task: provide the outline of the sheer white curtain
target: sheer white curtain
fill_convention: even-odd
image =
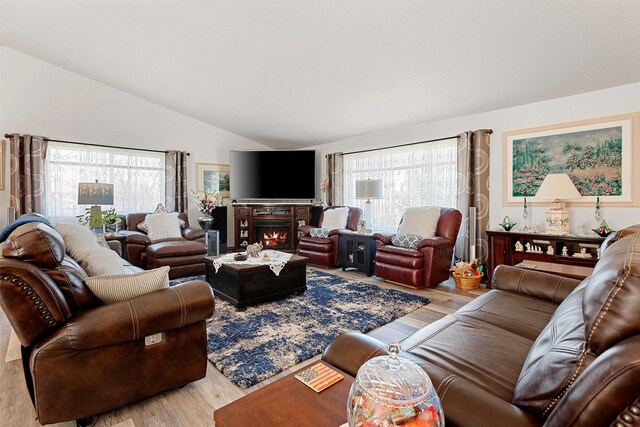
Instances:
[[[344,204],[348,206],[358,206],[364,210],[366,200],[355,199],[355,181],[362,179],[381,179],[383,187],[383,198],[378,200],[371,200],[373,216],[372,227],[376,230],[396,230],[402,214],[408,207],[429,206],[456,207],[457,194],[457,140],[453,138],[444,140],[351,154],[344,154]]]
[[[65,217],[83,214],[85,207],[77,204],[78,183],[96,181],[114,184],[114,206],[117,213],[140,212],[152,212],[158,203],[163,203],[165,198],[165,153],[152,152],[54,142],[50,141],[45,162],[47,213],[51,217]],[[113,207],[108,205],[102,209]]]

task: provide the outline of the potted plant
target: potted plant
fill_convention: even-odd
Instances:
[[[78,215],[76,217],[80,224],[86,225],[87,223],[95,232],[118,232],[118,225],[120,221],[114,208],[102,211],[101,216],[91,217],[91,207],[87,207],[84,214]]]

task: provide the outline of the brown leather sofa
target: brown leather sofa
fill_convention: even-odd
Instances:
[[[125,250],[127,260],[136,266],[145,269],[151,269],[163,266],[170,266],[169,278],[185,277],[204,274],[205,270],[204,258],[208,252],[204,242],[205,231],[198,227],[190,227],[186,213],[180,213],[178,217],[184,221],[186,225],[182,230],[182,238],[152,242],[146,234],[136,227],[145,220],[147,213],[130,213],[122,218],[122,229],[121,233],[126,235],[125,240]]]
[[[310,225],[306,225],[298,227],[299,236],[298,251],[298,255],[308,258],[309,263],[318,265],[330,268],[334,268],[340,265],[339,258],[339,245],[340,229],[330,230],[327,238],[317,237],[313,237],[309,234],[314,227]],[[346,229],[356,231],[362,214],[362,209],[355,207],[349,207]],[[324,209],[319,219],[320,229],[322,226],[325,211],[332,209],[341,208],[345,206],[332,206]]]
[[[113,304],[103,305],[83,283],[84,272],[72,258],[65,254],[65,246],[59,233],[49,226],[38,222],[30,222],[15,229],[1,246],[0,269],[0,304],[22,345],[22,356],[25,378],[40,424],[47,424],[85,418],[203,378],[206,374],[207,360],[205,320],[211,317],[214,307],[213,294],[205,281],[192,281]]]
[[[457,209],[442,208],[436,229],[436,235],[431,238],[426,238],[419,241],[416,249],[394,246],[392,242],[393,234],[387,234],[377,233],[373,235],[376,240],[375,275],[388,281],[406,285],[418,288],[434,286],[449,278],[449,270],[451,266],[454,248],[463,215]]]
[[[612,236],[603,244],[601,257],[590,276],[583,281],[503,265],[496,267],[493,279],[494,289],[472,301],[455,312],[417,331],[402,341],[403,356],[416,362],[428,373],[442,402],[447,426],[631,426],[640,424],[640,286],[640,233],[632,229]],[[325,361],[354,376],[364,360],[385,352],[383,343],[366,335],[351,333],[336,338],[323,355]]]

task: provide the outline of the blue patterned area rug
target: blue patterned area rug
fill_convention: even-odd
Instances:
[[[236,311],[234,306],[218,298],[213,318],[208,321],[208,359],[221,373],[237,386],[247,388],[314,356],[320,354],[335,337],[348,331],[368,332],[409,313],[429,303],[429,299],[375,285],[350,281],[334,275],[313,270],[307,270],[307,289],[304,294],[285,298],[281,300],[248,307],[244,312]]]

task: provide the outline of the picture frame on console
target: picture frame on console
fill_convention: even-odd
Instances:
[[[594,205],[598,196],[601,203],[623,207],[639,206],[640,200],[640,172],[632,166],[640,163],[640,112],[630,113],[537,127],[504,132],[502,140],[503,146],[503,206],[522,205],[525,197],[530,205],[546,205],[548,201],[536,200],[535,194],[547,174],[551,172],[566,172],[582,195],[579,201],[568,202],[574,206]]]
[[[202,191],[209,192],[220,192],[221,196],[226,198],[230,197],[230,165],[222,164],[196,163],[196,188],[198,192]]]

